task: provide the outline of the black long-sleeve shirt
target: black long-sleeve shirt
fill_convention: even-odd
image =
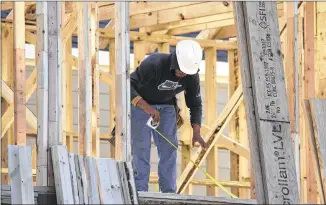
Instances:
[[[155,104],[174,104],[174,99],[177,94],[185,90],[185,99],[187,107],[190,109],[190,120],[192,124],[201,124],[202,112],[202,101],[200,93],[200,83],[199,74],[192,75],[188,75],[182,78],[178,78],[174,73],[175,68],[178,66],[176,59],[175,53],[171,54],[159,53],[155,53],[145,58],[130,76],[131,92],[131,101],[138,96],[142,97],[146,102],[152,105]]]

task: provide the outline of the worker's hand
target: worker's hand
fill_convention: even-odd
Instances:
[[[156,123],[158,123],[160,120],[160,115],[158,111],[148,104],[145,100],[141,99],[140,99],[137,104],[137,106],[144,110],[144,112],[145,112],[153,118],[153,122]]]
[[[153,118],[153,122],[157,124],[158,122],[159,124],[160,118],[160,113],[158,112],[159,111],[153,108],[151,106],[148,111],[148,114]]]
[[[197,141],[201,146],[203,149],[207,149],[207,145],[203,138],[201,137],[200,132],[200,126],[198,125],[193,125],[193,131],[192,146],[194,146]]]

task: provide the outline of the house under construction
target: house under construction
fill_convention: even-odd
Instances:
[[[15,2],[3,1],[1,8],[1,202],[7,204],[35,203],[80,204],[180,204],[220,204],[224,203],[255,204],[297,203],[326,204],[326,196],[326,85],[326,2],[298,1],[245,2],[225,1],[172,2],[144,1],[118,2],[108,1],[88,2],[62,1],[56,2],[38,1]],[[185,124],[178,130],[179,149],[177,163],[177,194],[160,193],[158,187],[158,159],[156,146],[152,143],[150,184],[149,193],[137,192],[134,183],[133,169],[131,164],[130,97],[130,75],[145,58],[153,53],[173,53],[177,43],[184,39],[193,39],[201,45],[204,55],[199,71],[203,106],[203,121],[201,133],[209,147],[205,150],[198,145],[192,146],[192,130],[183,93],[178,95],[178,101]]]

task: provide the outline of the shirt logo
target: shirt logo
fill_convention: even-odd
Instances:
[[[177,83],[179,82],[175,82],[168,80],[167,80],[158,86],[158,90],[174,90],[178,88],[179,87],[180,87],[182,86]]]

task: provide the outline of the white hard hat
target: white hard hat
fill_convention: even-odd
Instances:
[[[191,75],[195,74],[199,71],[200,63],[202,59],[202,50],[198,42],[197,42],[193,40],[182,40],[177,43],[176,48],[176,55],[179,67],[181,71],[189,75]]]

